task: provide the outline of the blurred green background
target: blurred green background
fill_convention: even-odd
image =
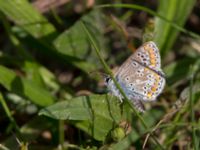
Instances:
[[[6,150],[11,149],[85,149],[112,149],[116,150],[133,149],[193,149],[198,150],[200,146],[200,58],[200,0],[137,0],[133,1],[129,0],[96,0],[0,0],[0,110],[0,149]],[[147,110],[144,114],[135,113],[127,103],[120,103],[118,99],[108,94],[101,75],[106,69],[100,59],[104,59],[107,65],[114,70],[133,53],[135,49],[148,40],[153,40],[159,47],[162,59],[162,67],[166,75],[167,82],[163,92],[156,102],[144,104]],[[100,57],[96,54],[97,50],[101,53]]]

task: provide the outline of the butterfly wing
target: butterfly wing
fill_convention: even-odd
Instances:
[[[127,59],[118,70],[115,75],[116,78],[119,83],[123,89],[126,95],[131,99],[138,99],[146,101],[151,101],[156,99],[157,97],[162,91],[164,87],[165,83],[165,79],[163,75],[162,71],[160,67],[160,57],[159,52],[156,46],[153,42],[148,42],[136,50],[136,52]]]
[[[136,52],[131,55],[127,61],[131,58],[132,60],[136,61],[142,65],[147,67],[155,71],[161,71],[162,73],[161,67],[160,69],[161,65],[161,61],[160,57],[159,50],[156,45],[153,41],[150,41],[145,43],[137,49]],[[119,73],[123,67],[121,67],[118,70]],[[124,64],[128,63],[125,60]],[[123,64],[121,65],[123,66]]]
[[[145,66],[147,66],[152,69],[155,70],[159,71],[161,66],[161,61],[160,57],[159,50],[154,42],[150,41],[145,43],[140,47],[136,50],[136,51],[131,57],[136,61],[140,63]]]

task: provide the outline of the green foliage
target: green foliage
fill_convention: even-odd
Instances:
[[[164,68],[165,73],[166,72],[168,80],[168,84],[171,85],[175,84],[173,83],[180,81],[178,80],[182,80],[188,77],[189,73],[190,65],[195,63],[196,60],[197,62],[197,58],[185,58],[185,59],[174,62],[171,63]],[[182,67],[183,66],[185,67]]]
[[[54,105],[48,107],[41,110],[39,114],[51,117],[51,118],[69,120],[78,120],[83,122],[76,122],[75,125],[81,129],[92,135],[95,139],[100,140],[104,140],[111,129],[119,123],[121,117],[119,104],[116,98],[106,95],[92,95],[90,96],[84,96],[70,99],[70,100],[62,102],[57,103]]]
[[[195,1],[161,0],[158,3],[157,11],[152,9],[145,4],[141,5],[123,3],[97,4],[90,9],[84,8],[88,5],[73,3],[62,5],[67,7],[50,7],[51,11],[42,14],[39,9],[34,8],[30,1],[24,0],[0,0],[0,23],[2,27],[0,31],[0,83],[1,87],[0,100],[0,124],[2,128],[0,136],[0,149],[16,149],[16,147],[31,149],[110,149],[118,150],[127,149],[142,149],[143,145],[147,149],[173,149],[177,147],[184,149],[198,149],[200,141],[198,135],[200,131],[198,114],[199,114],[200,79],[199,42],[200,37],[195,29],[189,29],[184,26],[195,5]],[[132,44],[133,50],[138,44],[138,38],[141,42],[143,37],[147,37],[147,34],[156,35],[151,38],[157,43],[162,55],[162,67],[166,75],[167,83],[162,95],[154,102],[145,104],[147,111],[143,114],[138,113],[127,98],[121,104],[118,98],[106,93],[105,89],[102,85],[103,77],[99,78],[98,73],[103,70],[113,78],[113,72],[108,66],[117,66],[127,58],[130,53],[126,45]],[[149,27],[149,19],[153,22]],[[149,31],[141,35],[142,31]],[[119,90],[123,96],[123,90]],[[31,111],[32,106],[36,109]],[[122,88],[117,84],[118,89]]]
[[[159,2],[158,13],[159,15],[163,16],[167,19],[175,23],[180,26],[183,26],[185,23],[191,11],[194,6],[196,1],[194,0],[189,0],[191,1],[185,0],[180,1],[178,0],[167,0],[169,1],[164,0],[160,0]],[[158,17],[156,18],[155,27],[155,41],[158,45],[161,51],[161,55],[163,55],[168,51],[170,50],[174,43],[176,39],[179,32],[178,30],[174,28],[171,24],[165,21]]]
[[[94,39],[98,44],[99,48],[101,48],[105,55],[105,48],[104,44],[105,44],[103,36],[103,31],[101,23],[101,21],[103,18],[103,14],[98,15],[98,11],[94,11],[83,17],[78,21],[69,29],[65,31],[56,38],[53,42],[58,52],[61,54],[77,58],[81,60],[87,60],[88,63],[85,65],[78,62],[76,65],[88,72],[93,71],[98,68],[99,68],[99,63],[95,60],[97,60],[94,50],[91,50],[91,46],[88,40],[88,38],[83,29],[82,30],[81,22],[84,21],[90,28],[91,33],[95,33]]]
[[[0,0],[0,10],[13,21],[24,30],[33,36],[37,38],[43,37],[53,33],[55,30],[54,26],[50,23],[49,23],[47,19],[43,16],[36,10],[35,10],[27,0],[11,0],[13,1],[7,0],[9,1]]]
[[[30,99],[32,102],[41,106],[46,106],[52,104],[54,101],[54,99],[46,89],[41,87],[42,86],[38,86],[35,83],[21,77],[19,77],[12,71],[2,66],[0,66],[0,83],[8,90],[12,92],[14,92],[22,96],[24,96]]]

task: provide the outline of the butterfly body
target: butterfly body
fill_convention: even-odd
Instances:
[[[165,82],[164,74],[161,69],[161,63],[159,51],[157,47],[154,42],[150,41],[150,42],[145,43],[140,47],[138,48],[134,54],[133,54],[122,64],[114,75],[114,76],[116,80],[119,84],[128,98],[133,101],[134,104],[138,107],[139,111],[143,111],[143,110],[141,102],[144,101],[153,101],[157,98],[164,88]],[[112,94],[118,97],[122,101],[123,97],[119,91],[116,87],[113,81],[108,77],[106,84],[111,93]]]

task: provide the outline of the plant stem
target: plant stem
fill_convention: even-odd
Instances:
[[[194,108],[193,109],[194,105],[194,101],[193,90],[193,84],[195,69],[192,65],[191,67],[190,72],[191,73],[190,80],[190,105],[189,109],[190,107],[191,122],[191,123],[195,123]],[[197,140],[195,129],[192,125],[192,141],[194,150],[197,150],[197,143],[196,138]]]
[[[14,127],[16,131],[19,138],[22,139],[22,138],[21,134],[20,129],[15,120],[12,116],[12,115],[4,99],[2,95],[2,93],[0,93],[0,102],[7,116],[11,123]]]
[[[61,146],[63,150],[64,148],[64,120],[59,120],[58,124],[59,122],[59,143]]]

